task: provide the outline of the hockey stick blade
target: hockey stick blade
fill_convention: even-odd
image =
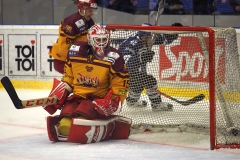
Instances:
[[[23,100],[19,99],[19,98],[15,89],[12,84],[12,83],[9,78],[5,76],[1,79],[1,83],[2,83],[4,87],[12,101],[16,109],[33,108],[31,107],[43,106],[56,104],[58,100],[56,96],[50,97],[41,98],[35,99]]]
[[[198,102],[203,100],[205,97],[205,95],[204,94],[200,94],[192,98],[185,101],[181,101],[168,95],[164,93],[159,91],[159,90],[154,89],[152,90],[160,94],[161,95],[165,96],[165,97],[170,99],[184,106],[187,106]]]
[[[21,109],[22,105],[22,103],[17,94],[9,78],[5,76],[5,78],[4,76],[1,80],[1,82],[3,86],[7,92],[12,101],[14,105],[17,109]]]

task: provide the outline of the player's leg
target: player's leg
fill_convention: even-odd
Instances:
[[[77,96],[73,95],[67,99],[67,100],[64,106],[61,111],[60,116],[61,118],[58,123],[55,127],[56,128],[58,133],[62,136],[68,136],[68,135],[70,131],[72,118],[75,117],[81,118],[84,119],[95,119],[104,117],[97,112],[92,103],[90,100],[86,100]]]
[[[72,118],[68,117],[54,116],[48,116],[46,119],[47,123],[47,127],[48,135],[50,141],[67,141],[69,133],[71,128]],[[80,119],[86,119],[85,117],[81,116],[77,117]]]
[[[158,90],[157,82],[155,78],[151,75],[145,75],[145,87],[146,85],[147,94],[151,102],[151,106],[153,111],[172,111],[173,109],[173,105],[169,103],[163,102],[162,103],[161,95],[153,91],[153,89]]]
[[[141,77],[141,76],[140,72],[133,74],[132,76],[130,73],[130,81],[128,95],[126,99],[127,105],[131,107],[145,107],[147,105],[146,101],[142,101],[140,100],[141,92],[142,92],[144,88],[143,84],[143,79],[139,77]]]
[[[60,134],[57,128],[61,119],[61,117],[59,116],[49,116],[46,118],[47,128],[48,136],[50,141],[66,141],[67,139],[67,137]]]
[[[73,119],[90,120],[100,119],[104,119],[107,117],[98,113],[94,107],[92,101],[83,99],[77,96],[71,95],[68,99],[61,111],[60,116],[51,117],[51,116],[47,117],[47,126],[49,139],[52,141],[68,141],[69,136],[71,137],[69,141],[74,142],[80,142],[76,133],[82,134],[83,136],[83,131],[78,131],[77,133],[77,129],[81,128],[82,129],[86,128],[85,126],[73,126]],[[108,130],[105,134],[110,130],[112,126],[113,130],[117,130],[116,125],[120,122],[117,122],[113,124],[109,124],[106,129]],[[129,132],[131,123],[126,125],[128,126],[123,125],[127,130]],[[81,143],[83,143],[85,139],[83,137],[83,140],[81,140]],[[103,138],[99,140],[106,140],[106,138]],[[118,124],[120,125],[117,126],[121,128],[122,125]],[[99,129],[103,128],[105,127],[101,127]],[[88,125],[87,129],[89,129]]]
[[[71,124],[71,120],[74,115],[74,112],[77,107],[78,107],[79,103],[76,101],[71,101],[75,98],[74,97],[72,94],[67,100],[64,106],[61,111],[61,114],[58,116],[50,117],[52,116],[47,117],[47,124],[48,136],[50,141],[66,141],[70,130]]]
[[[47,118],[47,125],[49,140],[52,141],[65,141],[84,144],[89,143],[94,143],[107,140],[110,139],[127,139],[129,135],[130,131],[131,123],[131,119],[125,117],[117,116],[110,116],[106,118],[92,120],[88,120],[84,117],[80,116],[76,118],[72,118],[72,119],[65,117],[61,119],[59,116],[52,117],[50,116],[48,117]],[[62,130],[60,134],[59,130],[60,132],[60,125],[61,127],[65,126],[65,127],[69,126],[69,129]],[[62,132],[65,131],[65,133]]]

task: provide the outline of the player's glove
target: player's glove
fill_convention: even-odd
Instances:
[[[94,104],[94,108],[96,109],[99,114],[104,115],[107,117],[117,112],[118,111],[120,111],[121,107],[121,100],[119,96],[117,96],[114,98],[112,98],[113,91],[111,88],[110,90],[104,99],[95,99],[92,103]]]
[[[58,79],[54,78],[53,88],[52,89],[49,95],[49,97],[56,96],[58,100],[57,102],[58,103],[53,105],[43,106],[43,107],[47,112],[51,114],[55,113],[57,109],[61,109],[63,104],[64,104],[66,100],[70,93],[72,93],[72,89],[67,83],[59,81]]]

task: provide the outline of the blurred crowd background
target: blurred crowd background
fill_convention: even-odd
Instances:
[[[162,14],[184,14],[205,15],[222,14],[233,15],[240,14],[240,1],[238,0],[165,0],[165,10]],[[148,12],[153,11],[157,11],[158,6],[157,8],[158,2],[161,0],[104,0],[103,3],[103,7],[129,13],[136,14],[148,14]]]
[[[227,26],[236,27],[240,27],[240,0],[165,0],[164,11],[160,16],[159,25],[168,25],[177,21],[185,25],[225,27]],[[0,25],[58,25],[63,18],[77,11],[76,0],[0,0]],[[140,24],[146,22],[154,23],[159,0],[96,0],[99,7],[98,14],[94,16],[95,22],[103,24]]]

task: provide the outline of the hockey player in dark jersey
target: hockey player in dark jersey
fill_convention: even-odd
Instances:
[[[123,54],[130,77],[130,83],[129,87],[130,89],[126,101],[128,106],[138,106],[138,107],[146,105],[144,101],[140,101],[141,92],[145,89],[150,101],[151,101],[151,106],[153,111],[170,111],[173,109],[173,105],[168,103],[162,102],[161,96],[153,90],[158,90],[157,80],[151,75],[147,73],[147,63],[152,61],[153,57],[155,53],[151,49],[152,45],[156,45],[167,44],[171,43],[178,38],[178,35],[155,34],[154,40],[150,32],[138,31],[136,35],[130,37],[122,43],[119,47],[119,51]],[[171,26],[183,26],[179,23],[175,23]],[[146,23],[142,25],[148,26],[151,24]]]
[[[65,61],[66,61],[68,50],[72,43],[76,41],[82,41],[87,42],[87,37],[86,37],[88,29],[93,25],[94,25],[94,21],[92,20],[92,16],[97,13],[97,3],[93,0],[78,0],[77,4],[78,10],[79,11],[63,19],[59,27],[59,33],[57,42],[53,44],[51,51],[50,50],[49,55],[53,57],[54,61],[53,60],[55,70],[59,72],[59,73],[63,73]]]
[[[58,103],[54,105],[44,106],[45,110],[52,114],[59,108],[61,111],[59,116],[51,116],[47,117],[47,126],[49,138],[52,141],[63,141],[79,143],[93,143],[110,139],[124,139],[128,138],[131,124],[131,119],[116,115],[121,109],[123,101],[125,100],[128,89],[129,75],[125,67],[125,63],[123,58],[119,51],[109,45],[110,41],[110,34],[104,27],[98,24],[94,24],[88,31],[88,43],[78,41],[73,43],[70,48],[68,54],[67,62],[65,63],[64,72],[61,82],[55,79],[55,83],[49,96],[58,96]]]

